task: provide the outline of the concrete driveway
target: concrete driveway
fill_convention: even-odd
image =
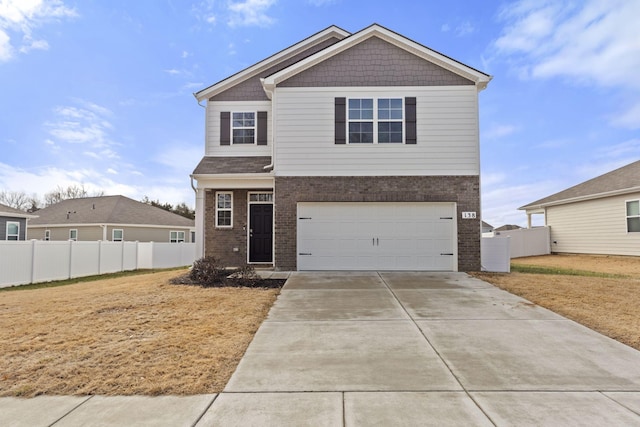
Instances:
[[[263,323],[223,393],[188,397],[123,397],[0,399],[0,424],[19,419],[31,408],[56,407],[55,417],[47,423],[26,425],[79,425],[294,426],[499,425],[640,425],[640,352],[463,273],[427,273],[325,272],[321,273],[292,273],[269,315]]]
[[[640,425],[640,352],[601,335],[556,314],[463,273],[340,273],[293,273],[227,386],[202,421],[202,425],[214,425],[213,420],[253,424],[335,426],[346,426],[436,425]]]

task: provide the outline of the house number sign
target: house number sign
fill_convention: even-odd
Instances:
[[[462,219],[476,219],[476,212],[462,212]]]

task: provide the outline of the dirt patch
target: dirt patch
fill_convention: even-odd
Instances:
[[[221,392],[278,294],[279,289],[205,288],[169,284],[170,278],[183,274],[183,270],[83,283],[53,288],[4,292],[0,297],[0,396],[30,396],[44,394],[75,395],[149,395],[168,394],[183,395]]]
[[[513,259],[512,264],[531,265],[630,276],[626,279],[560,275],[512,273],[507,274],[493,273],[474,273],[473,275],[499,287],[582,324],[614,339],[640,350],[640,273],[640,259],[636,257],[624,257],[577,255],[554,255]]]

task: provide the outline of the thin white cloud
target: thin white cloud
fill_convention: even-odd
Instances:
[[[446,32],[450,31],[450,27],[449,24],[446,23],[441,26],[441,32]]]
[[[37,28],[48,22],[65,18],[74,18],[78,16],[75,9],[66,6],[62,0],[0,0],[0,60],[5,62],[14,57],[16,51],[23,53],[27,53],[33,50],[45,50],[49,48],[48,42],[40,38],[35,38],[33,34]],[[14,38],[21,41],[11,41]]]
[[[633,130],[640,129],[640,102],[625,111],[619,112],[612,116],[610,120],[610,124],[616,127],[624,128]]]
[[[495,125],[488,129],[487,131],[483,132],[483,138],[488,139],[496,139],[511,135],[519,130],[518,126],[511,125],[502,124],[498,125]]]
[[[263,27],[267,27],[273,24],[275,20],[267,14],[268,10],[276,3],[276,0],[246,0],[242,1],[233,1],[229,3],[228,10],[232,13],[227,23],[231,27],[256,26]]]
[[[640,80],[635,77],[640,66],[640,41],[637,30],[637,18],[640,14],[640,2],[636,0],[587,0],[583,2],[559,2],[552,0],[522,0],[507,5],[499,12],[499,19],[506,24],[502,34],[494,43],[494,47],[499,55],[506,55],[523,76],[537,78],[563,77],[582,82],[594,82],[600,86],[640,88]]]
[[[308,0],[308,3],[314,6],[323,6],[332,4],[336,3],[337,0]]]
[[[465,21],[460,24],[456,27],[455,32],[457,36],[462,37],[473,33],[475,30],[474,26],[468,21]]]

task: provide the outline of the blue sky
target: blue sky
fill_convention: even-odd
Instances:
[[[448,1],[272,0],[81,0],[0,0],[0,179],[0,190],[33,192],[40,196],[59,185],[81,184],[93,191],[195,205],[188,177],[204,153],[204,112],[192,94],[333,24],[353,33],[375,22],[495,77],[480,95],[481,154],[483,219],[496,227],[507,223],[525,225],[527,219],[518,207],[639,159],[640,155],[640,37],[637,30],[640,2],[636,0],[580,1],[535,0],[503,1],[452,0]]]

